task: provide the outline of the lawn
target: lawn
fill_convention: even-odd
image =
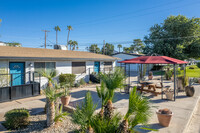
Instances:
[[[199,68],[195,65],[190,65],[192,66],[187,66],[186,69],[186,76],[191,77],[200,78],[200,68]],[[152,75],[161,75],[161,72],[163,76],[165,73],[166,72],[157,71],[152,73],[154,74]],[[179,67],[179,76],[183,75],[184,71],[182,69],[181,71]],[[190,69],[190,67],[193,67],[195,69]]]

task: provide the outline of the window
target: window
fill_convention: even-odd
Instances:
[[[84,62],[72,62],[72,73],[74,74],[78,74],[85,73],[86,69],[86,63]]]
[[[35,72],[44,71],[49,72],[53,70],[55,70],[55,62],[35,62],[34,65]],[[34,76],[38,77],[40,75],[37,74]]]
[[[104,62],[104,67],[105,71],[109,71],[112,70],[112,62]]]

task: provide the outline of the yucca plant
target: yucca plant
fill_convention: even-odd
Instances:
[[[98,115],[95,115],[94,120],[93,118],[91,124],[95,132],[96,133],[115,133],[119,126],[120,122],[122,118],[121,114],[120,113],[116,113],[116,115],[115,113],[111,119],[105,119]]]
[[[99,115],[100,113],[101,119],[103,117],[104,109],[105,104],[106,105],[108,98],[108,92],[104,82],[101,82],[101,86],[100,87],[96,86],[96,88],[98,96],[101,100],[101,109]]]
[[[129,105],[128,110],[125,116],[123,121],[121,123],[117,131],[118,133],[122,133],[133,132],[137,129],[135,129],[136,125],[141,124],[147,125],[146,124],[147,122],[149,117],[150,117],[151,112],[150,110],[151,108],[149,100],[138,93],[137,94],[137,89],[135,86],[131,92],[130,91],[129,98]],[[145,129],[147,129],[146,127]]]
[[[63,105],[61,105],[59,111],[60,112],[56,114],[55,117],[54,121],[56,122],[60,122],[58,121],[62,122],[63,118],[64,120],[66,115],[67,117],[68,113],[67,112],[63,112]]]
[[[124,86],[124,82],[125,78],[124,71],[120,68],[114,68],[116,69],[112,72],[107,73],[109,74],[104,73],[100,73],[100,79],[102,83],[103,81],[106,87],[108,92],[107,97],[107,102],[104,108],[104,117],[110,119],[112,118],[113,114],[114,110],[113,112],[112,102],[114,95],[114,93],[115,89],[119,88],[123,88]]]
[[[74,123],[79,125],[81,126],[81,130],[84,132],[88,132],[92,133],[93,132],[93,128],[91,126],[91,122],[94,116],[94,113],[96,109],[97,105],[93,103],[93,100],[90,92],[88,91],[86,94],[85,99],[81,106],[77,106],[77,108],[75,112],[73,113],[72,118],[72,119]]]

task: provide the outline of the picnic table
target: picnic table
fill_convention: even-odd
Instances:
[[[152,93],[153,94],[156,96],[159,94],[161,94],[161,92],[157,92],[156,89],[156,84],[155,84],[152,82],[146,81],[142,81],[144,82],[140,82],[141,86],[142,87],[138,87],[138,89],[142,94],[143,91]],[[146,86],[148,89],[145,89]]]

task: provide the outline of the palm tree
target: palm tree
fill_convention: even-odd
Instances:
[[[123,121],[121,123],[118,129],[117,133],[128,133],[126,132],[134,131],[135,126],[139,124],[146,124],[150,115],[151,114],[150,109],[151,108],[149,100],[141,95],[137,93],[137,89],[135,86],[131,92],[130,91],[129,98],[129,107],[127,112],[125,116]],[[146,127],[146,130],[153,130],[151,129],[147,129]]]
[[[56,32],[56,46],[58,44],[57,39],[57,32],[60,31],[61,31],[61,30],[59,26],[55,26],[54,29]]]
[[[85,100],[84,101],[80,107],[78,106],[74,113],[73,112],[72,119],[75,124],[79,124],[81,126],[81,130],[84,132],[89,133],[94,133],[93,128],[91,126],[94,115],[95,109],[96,111],[97,104],[94,104],[93,101],[92,97],[90,92],[88,91],[85,96]]]
[[[47,121],[47,125],[48,127],[54,125],[55,113],[55,103],[54,103],[58,97],[57,95],[56,97],[56,91],[53,87],[53,82],[54,84],[53,78],[56,77],[57,73],[55,70],[53,71],[48,72],[42,71],[39,72],[41,75],[42,76],[47,78],[48,80],[47,88],[43,90],[45,91],[44,92],[46,96],[46,106],[45,104],[46,111]]]
[[[68,48],[69,40],[69,35],[71,30],[73,30],[72,26],[68,25],[70,26],[67,26],[68,33],[67,42],[67,46]],[[71,51],[71,46],[70,49]]]
[[[73,47],[72,50],[78,49],[78,42],[77,41],[73,41],[72,46]]]
[[[120,44],[119,43],[117,47],[119,48],[119,52],[120,52],[120,48],[122,48],[122,45]]]
[[[112,102],[114,95],[114,90],[118,88],[123,88],[124,86],[125,75],[123,70],[119,68],[115,68],[114,72],[109,72],[108,74],[104,73],[105,74],[101,73],[100,74],[100,78],[103,83],[104,81],[104,83],[106,87],[108,92],[106,100],[106,104],[104,108],[104,117],[110,119],[111,119],[113,115],[113,111]]]

